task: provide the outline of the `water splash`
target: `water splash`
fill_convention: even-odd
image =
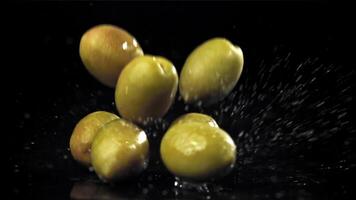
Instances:
[[[324,181],[317,174],[328,174],[348,171],[356,167],[355,161],[352,156],[352,148],[356,142],[351,136],[356,132],[350,112],[354,100],[352,92],[356,86],[352,83],[356,71],[347,71],[341,66],[323,63],[317,58],[298,59],[291,53],[277,54],[276,58],[271,60],[265,59],[255,61],[256,67],[246,66],[238,83],[232,92],[222,101],[210,107],[204,107],[202,103],[195,105],[184,105],[182,98],[178,96],[174,105],[163,119],[156,120],[151,124],[143,127],[149,138],[152,152],[151,160],[147,174],[151,175],[149,179],[143,178],[138,181],[142,192],[147,194],[155,191],[151,187],[165,188],[165,190],[157,190],[158,193],[168,197],[184,197],[188,191],[202,192],[204,199],[215,198],[211,191],[216,191],[223,196],[225,191],[230,192],[247,185],[286,184],[304,188],[314,184],[319,184]],[[220,127],[224,129],[232,136],[238,147],[238,161],[235,171],[223,179],[224,185],[214,184],[213,188],[203,184],[193,186],[189,183],[176,182],[170,174],[161,175],[164,165],[160,162],[159,151],[160,140],[172,121],[181,115],[188,112],[200,112],[210,115],[216,120]],[[72,159],[66,158],[68,143],[64,138],[68,138],[76,122],[84,115],[95,110],[106,110],[116,113],[111,90],[99,89],[93,92],[92,88],[73,82],[73,91],[82,90],[74,97],[61,99],[53,103],[55,109],[51,114],[38,116],[34,111],[28,119],[24,114],[20,125],[27,126],[34,119],[46,124],[52,122],[58,127],[53,131],[46,131],[38,125],[32,127],[36,132],[23,147],[26,151],[37,152],[39,146],[57,149],[56,154],[59,160],[55,167],[66,169],[75,166]],[[270,194],[269,199],[284,198],[289,195],[282,190],[277,190]],[[36,155],[30,159],[42,160],[53,160],[53,155],[49,153]],[[43,166],[50,166],[44,162],[33,163],[29,162],[32,168],[39,169]],[[61,105],[70,100],[72,106],[62,109]],[[224,199],[238,199],[241,195],[235,194]],[[166,188],[167,180],[172,182],[172,188]],[[50,137],[43,137],[44,132]],[[58,114],[58,110],[66,110]],[[33,145],[30,141],[36,141]]]

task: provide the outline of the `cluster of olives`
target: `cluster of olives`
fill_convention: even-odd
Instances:
[[[179,81],[176,69],[172,62],[161,56],[144,55],[140,46],[133,36],[121,28],[111,25],[98,25],[87,31],[82,37],[80,44],[80,56],[87,70],[99,81],[105,85],[115,88],[115,103],[121,118],[115,114],[103,111],[92,112],[79,121],[75,127],[70,139],[70,150],[75,160],[88,167],[92,167],[99,177],[104,181],[113,181],[122,180],[140,173],[148,166],[149,144],[146,134],[138,125],[144,125],[164,116],[174,101],[179,86],[179,91],[185,103],[195,103],[200,102],[205,105],[213,104],[224,98],[233,89],[240,77],[243,66],[243,55],[241,49],[224,38],[213,38],[198,46],[188,57],[181,71]],[[233,168],[236,158],[236,147],[231,137],[217,125],[214,119],[207,115],[199,113],[188,113],[175,120],[170,126],[162,139],[160,149],[161,159],[168,170],[176,176],[195,181],[215,179],[226,174]]]

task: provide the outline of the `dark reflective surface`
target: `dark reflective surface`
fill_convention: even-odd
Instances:
[[[14,105],[11,112],[15,114],[15,128],[8,143],[10,148],[9,169],[10,199],[229,199],[354,199],[353,193],[356,162],[354,113],[355,75],[352,51],[348,49],[354,38],[351,29],[351,12],[344,6],[319,3],[255,3],[196,4],[164,3],[146,4],[124,3],[120,4],[108,3],[59,3],[49,4],[41,3],[8,5],[6,26],[9,31],[5,44],[9,54],[8,75],[17,80],[12,83],[15,93]],[[148,135],[151,147],[150,163],[148,169],[138,177],[113,185],[101,183],[94,173],[82,167],[72,159],[68,148],[71,131],[77,122],[88,113],[98,110],[117,112],[114,105],[114,90],[103,86],[88,74],[81,62],[78,53],[80,37],[88,28],[99,23],[112,23],[123,27],[134,35],[146,53],[162,55],[172,60],[179,72],[189,52],[206,39],[217,36],[226,37],[242,47],[245,55],[245,64],[241,79],[233,91],[226,99],[210,107],[186,106],[179,96],[167,115],[150,126],[143,127]],[[214,117],[220,126],[231,134],[238,147],[238,160],[233,172],[224,178],[213,183],[199,183],[192,184],[176,179],[166,171],[159,158],[159,146],[162,135],[173,120],[181,114],[192,111],[205,113]]]
[[[324,199],[328,196],[320,191],[312,191],[301,188],[290,188],[288,189],[268,186],[260,188],[241,188],[233,190],[228,190],[220,186],[215,185],[209,189],[213,192],[198,192],[192,189],[177,189],[167,188],[161,191],[152,191],[150,189],[136,190],[132,187],[126,188],[112,187],[98,183],[88,181],[84,182],[75,183],[71,190],[70,197],[72,199],[106,199],[110,200],[115,199],[148,199],[148,193],[156,193],[156,196],[162,199],[225,199],[227,200],[240,199],[244,200],[249,199]]]

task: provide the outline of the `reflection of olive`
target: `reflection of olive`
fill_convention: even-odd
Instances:
[[[159,56],[149,56],[145,55],[134,59],[125,67],[120,76],[116,88],[115,97],[116,107],[123,118],[133,121],[133,122],[143,124],[149,120],[159,118],[164,116],[172,104],[174,100],[178,86],[178,76],[174,65],[168,60]]]
[[[88,30],[82,37],[80,43],[80,56],[86,68],[97,80],[106,85],[111,87],[115,87],[118,78],[121,71],[125,66],[129,62],[135,57],[143,55],[143,51],[133,36],[124,30],[116,26],[110,25],[98,25]]]
[[[188,121],[189,122],[174,125],[167,131],[162,140],[160,150],[163,162],[170,172],[171,172],[177,176],[193,180],[204,180],[217,178],[228,173],[234,165],[236,158],[236,147],[231,137],[226,132],[219,128],[211,126],[207,123]]]
[[[178,119],[174,120],[170,126],[171,127],[172,127],[177,124],[187,123],[191,122],[195,122],[206,123],[213,127],[218,127],[218,125],[215,120],[211,117],[207,115],[200,113],[187,113],[189,114],[185,114],[179,117]]]
[[[186,103],[196,103],[200,101],[204,104],[212,104],[224,98],[233,89],[240,77],[243,66],[243,54],[241,48],[232,44],[231,42],[223,38],[214,38],[205,42],[196,48],[189,56],[185,62],[180,75],[179,86],[180,93]]]
[[[72,188],[70,193],[70,197],[71,199],[90,200],[104,200],[102,199],[109,200],[128,200],[133,198],[138,200],[141,199],[145,199],[144,197],[137,188],[132,187],[129,185],[121,185],[117,187],[112,187],[106,184],[99,183],[88,181],[84,181],[86,182],[78,182],[74,184]]]
[[[71,136],[70,141],[70,147],[71,153],[74,159],[86,166],[91,166],[90,155],[91,147],[94,137],[99,129],[107,123],[115,119],[120,118],[116,115],[108,112],[102,111],[98,111],[89,114],[80,120],[75,127]]]
[[[145,132],[133,124],[123,119],[118,119],[110,122],[100,129],[93,141],[91,155],[92,164],[97,175],[104,181],[112,181],[124,179],[138,174],[146,168],[148,160],[149,148],[149,144]]]

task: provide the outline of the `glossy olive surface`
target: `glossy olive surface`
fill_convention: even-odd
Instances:
[[[206,123],[213,127],[219,127],[215,120],[211,117],[208,115],[200,113],[196,113],[192,112],[194,113],[188,113],[181,116],[175,120],[174,120],[170,126],[170,128],[176,125],[184,123],[195,122]]]
[[[178,86],[178,76],[174,66],[168,59],[158,56],[142,56],[136,58],[129,63],[122,72],[117,83],[115,94],[115,100],[116,106],[121,116],[136,123],[144,124],[150,120],[159,118],[164,116],[174,101]]]
[[[82,61],[89,73],[106,86],[115,87],[119,75],[126,64],[136,57],[144,54],[140,46],[134,37],[124,29],[113,25],[104,24],[102,25],[98,25],[93,27],[84,33],[81,39],[79,51]]]
[[[222,99],[228,94],[229,94],[239,80],[242,72],[244,60],[241,48],[233,44],[228,40],[224,38],[214,38],[205,42],[196,48],[188,57],[181,71],[179,87],[180,93],[186,103],[197,103],[200,101],[205,105],[213,104]]]
[[[175,125],[166,132],[162,140],[160,150],[162,161],[170,172],[177,176],[193,180],[207,180],[221,177],[221,176],[226,174],[233,168],[236,158],[236,147],[233,140],[226,132],[219,128],[210,126],[208,123],[194,122],[189,122]]]
[[[105,125],[98,133],[93,142],[91,154],[92,164],[97,175],[104,181],[119,181],[136,175],[143,171],[147,167],[149,152],[149,143],[145,132],[135,125],[130,122],[123,119],[117,119]]]
[[[90,157],[91,147],[93,140],[99,129],[109,122],[115,119],[120,118],[116,115],[105,111],[97,111],[87,115],[78,122],[75,127],[70,138],[70,150],[72,155],[74,159],[86,166],[91,166],[91,161]]]

